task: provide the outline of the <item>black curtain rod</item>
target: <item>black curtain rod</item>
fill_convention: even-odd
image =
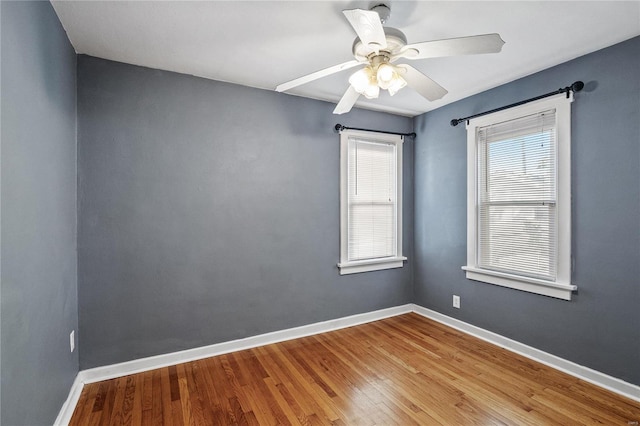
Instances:
[[[466,117],[463,118],[453,119],[450,121],[451,126],[456,126],[460,123],[481,116],[496,112],[531,102],[537,100],[558,94],[562,93],[566,93],[568,99],[570,91],[577,92],[581,91],[584,87],[584,83],[581,81],[576,81],[571,85],[546,94],[498,108]]]
[[[336,124],[334,128],[336,132],[339,132],[343,130],[355,130],[372,132],[377,133],[389,134],[398,135],[406,137],[415,137],[417,133],[402,133],[385,131],[368,129],[357,128],[351,127],[347,127],[340,124]]]

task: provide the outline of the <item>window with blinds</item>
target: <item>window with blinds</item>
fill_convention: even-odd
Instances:
[[[346,130],[341,133],[342,164],[341,179],[341,259],[339,265],[341,274],[383,269],[402,266],[401,243],[401,170],[402,166],[401,159],[402,140],[401,136]]]
[[[348,261],[382,258],[396,255],[395,237],[396,209],[396,149],[394,144],[389,143],[369,141],[354,137],[349,140],[348,213]]]
[[[567,300],[577,287],[571,284],[571,111],[572,95],[560,94],[471,119],[467,126],[467,264],[462,267],[469,279]]]
[[[478,265],[483,268],[552,280],[556,279],[556,117],[555,110],[548,110],[543,112],[497,124],[477,128],[478,158]]]

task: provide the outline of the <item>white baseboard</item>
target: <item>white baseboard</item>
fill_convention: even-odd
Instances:
[[[413,304],[411,309],[416,313],[498,346],[546,365],[553,368],[631,399],[640,402],[640,387],[584,366],[575,363],[503,336],[429,309]]]
[[[412,312],[412,304],[399,306],[306,325],[245,338],[182,351],[139,359],[111,365],[84,370],[78,373],[84,383],[91,383],[141,372],[219,355],[308,336],[340,329],[407,313]]]
[[[187,350],[149,357],[106,366],[83,370],[79,372],[72,386],[68,397],[61,409],[54,425],[68,425],[81,394],[84,384],[92,383],[182,363],[280,342],[354,326],[412,312],[413,305],[407,304],[399,306],[374,311],[283,330]]]
[[[415,304],[408,304],[307,325],[187,350],[129,361],[80,371],[73,384],[69,395],[56,420],[55,425],[66,425],[70,420],[81,393],[84,384],[96,382],[214,356],[294,339],[354,326],[411,312],[416,313],[541,363],[636,401],[640,402],[640,387],[537,349],[500,335]]]
[[[54,426],[60,426],[67,425],[70,421],[76,406],[81,394],[84,384],[81,380],[80,374],[78,374],[75,379],[72,385],[67,399],[64,403],[54,423]]]

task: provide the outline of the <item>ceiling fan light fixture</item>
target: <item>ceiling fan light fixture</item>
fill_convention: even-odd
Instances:
[[[387,63],[383,63],[377,66],[373,65],[368,65],[352,74],[349,79],[349,82],[355,91],[369,99],[375,99],[379,97],[380,89],[388,90],[391,96],[395,95],[398,91],[407,85],[406,81],[401,77],[397,67]]]

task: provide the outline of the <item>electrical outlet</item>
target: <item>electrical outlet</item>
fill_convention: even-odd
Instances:
[[[75,330],[72,330],[69,337],[70,348],[70,352],[73,352],[75,348]]]
[[[460,309],[460,296],[456,295],[453,295],[453,307],[456,308]]]

